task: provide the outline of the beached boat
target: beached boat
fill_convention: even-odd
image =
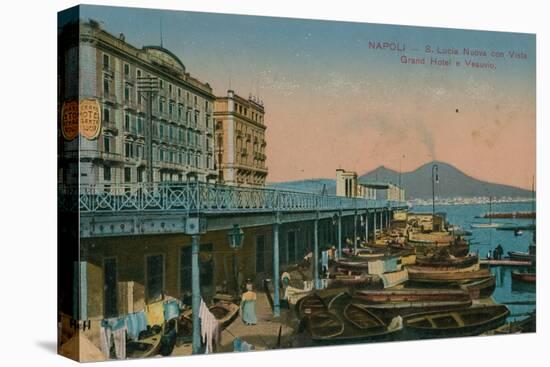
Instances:
[[[153,327],[145,331],[140,335],[147,335],[147,336],[135,341],[134,340],[127,342],[126,347],[126,358],[145,358],[153,356],[157,354],[159,350],[161,343],[161,339],[164,332],[164,326],[153,326]]]
[[[439,289],[417,288],[402,288],[400,289],[366,290],[358,290],[353,293],[354,298],[360,299],[368,304],[397,303],[402,302],[435,301],[445,301],[454,300],[461,301],[471,299],[465,290],[459,289]]]
[[[304,321],[313,340],[325,340],[337,337],[343,333],[344,329],[344,323],[338,316],[325,310],[304,315]]]
[[[328,288],[340,288],[344,287],[355,288],[360,288],[381,287],[381,280],[379,276],[373,275],[367,275],[363,274],[361,275],[331,274],[331,277],[325,280]]]
[[[296,311],[299,318],[302,318],[308,315],[328,310],[328,306],[330,302],[333,298],[342,294],[348,293],[347,288],[335,288],[333,289],[317,290],[302,298],[296,303]]]
[[[419,271],[408,267],[409,279],[414,282],[431,283],[455,283],[460,284],[476,280],[484,279],[491,276],[491,272],[487,269],[482,269],[475,271],[462,272],[458,271]]]
[[[239,306],[229,301],[219,301],[209,307],[210,311],[218,321],[221,329],[222,330],[229,326],[237,317],[239,312]],[[177,329],[176,338],[181,342],[187,342],[191,341],[193,324],[192,317],[192,311],[190,308],[183,311],[177,321]]]
[[[435,267],[445,267],[450,268],[454,267],[461,268],[465,268],[477,264],[479,259],[477,255],[473,254],[468,254],[470,255],[464,257],[446,256],[418,256],[416,259],[416,265]]]
[[[468,308],[472,305],[472,301],[467,291],[459,289],[405,289],[376,291],[358,291],[353,295],[355,299],[373,312],[385,318],[389,317],[402,316],[429,311],[439,311],[464,308]]]
[[[465,283],[460,286],[463,289],[467,291],[472,299],[478,299],[483,298],[490,297],[494,291],[496,286],[496,280],[494,275],[489,276],[489,277]]]
[[[324,343],[345,343],[361,342],[372,340],[379,340],[388,338],[403,330],[403,325],[401,319],[386,323],[363,305],[354,302],[348,292],[343,292],[333,297],[327,302],[324,310],[305,315],[304,319],[313,341]]]
[[[489,330],[496,328],[503,324],[510,313],[508,309],[505,305],[491,305],[487,306],[481,306],[458,310],[453,310],[441,312],[431,312],[413,315],[405,318],[404,323],[406,329],[412,332],[419,337],[442,337],[478,335]]]
[[[209,307],[210,311],[218,321],[221,329],[224,329],[234,321],[237,316],[239,312],[239,306],[231,302],[224,301],[220,301]]]
[[[515,281],[519,281],[529,283],[536,283],[536,272],[525,272],[513,271],[512,274],[512,279]]]
[[[406,267],[409,272],[422,273],[427,273],[434,272],[432,273],[441,272],[469,272],[476,271],[480,269],[480,264],[476,264],[466,267],[458,267],[450,266],[446,267],[438,266],[440,267],[434,266],[428,266],[410,265]]]

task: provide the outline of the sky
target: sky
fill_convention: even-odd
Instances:
[[[125,33],[126,41],[137,47],[160,44],[161,28],[163,46],[178,56],[192,76],[211,84],[216,95],[225,95],[228,88],[245,97],[251,94],[263,100],[266,111],[268,182],[276,182],[313,178],[334,178],[337,167],[364,173],[382,165],[405,173],[433,160],[446,162],[479,179],[530,189],[535,171],[535,134],[536,130],[535,99],[535,35],[387,25],[143,9],[84,6],[80,18],[98,20],[104,29],[113,34]],[[373,43],[394,42],[401,50],[368,48]],[[495,68],[476,68],[466,65],[466,60],[493,64]],[[487,56],[464,56],[464,48],[487,51]],[[450,66],[430,65],[431,58],[450,59]],[[402,57],[424,59],[426,64],[403,63]],[[454,47],[458,55],[437,53],[437,46],[441,51]],[[511,51],[524,54],[526,58],[509,57]],[[502,52],[502,57],[491,56],[491,51]],[[424,52],[428,44],[434,52]]]

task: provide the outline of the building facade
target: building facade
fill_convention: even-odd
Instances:
[[[152,144],[153,182],[190,180],[215,181],[217,174],[214,158],[214,133],[213,116],[214,96],[211,86],[192,77],[178,57],[168,50],[158,46],[135,47],[126,42],[123,35],[116,37],[101,29],[98,23],[91,21],[80,24],[78,56],[80,72],[79,99],[89,98],[97,99],[101,107],[101,131],[97,139],[90,140],[80,137],[80,182],[84,184],[94,184],[108,188],[112,185],[147,181],[147,162],[148,106],[147,95],[139,92],[138,79],[146,77],[154,77],[157,91],[152,96],[151,126]]]
[[[405,201],[405,193],[404,189],[390,182],[378,182],[366,180],[358,178],[357,172],[352,171],[346,171],[343,169],[336,169],[336,195],[339,196],[372,199],[377,199],[395,201]]]
[[[338,196],[373,199],[376,199],[376,189],[359,183],[357,173],[353,171],[346,171],[343,169],[336,169],[336,195]]]
[[[214,108],[216,144],[216,159],[218,170],[218,180],[228,185],[252,187],[265,186],[268,169],[266,165],[266,140],[265,136],[266,128],[264,119],[265,113],[263,104],[250,97],[246,99],[235,94],[233,90],[228,90],[226,96],[216,98]]]

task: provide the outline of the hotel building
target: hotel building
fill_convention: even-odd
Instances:
[[[265,152],[266,144],[265,134],[266,128],[264,121],[265,110],[262,103],[250,97],[246,99],[235,94],[233,90],[228,90],[226,96],[216,98],[214,108],[216,144],[216,159],[219,172],[218,180],[228,185],[252,187],[265,186],[268,169],[266,165],[266,156]]]
[[[107,189],[111,186],[128,183],[145,182],[147,178],[146,144],[148,103],[145,95],[139,92],[138,81],[141,77],[155,77],[158,90],[152,97],[152,133],[153,178],[154,182],[195,180],[204,181],[215,181],[217,176],[214,159],[214,130],[213,119],[214,95],[210,85],[191,76],[179,58],[167,49],[157,46],[146,46],[138,48],[126,42],[123,33],[116,37],[103,30],[96,21],[80,23],[78,42],[65,50],[68,69],[73,61],[80,70],[77,95],[79,99],[93,98],[99,102],[101,114],[101,131],[96,139],[79,138],[80,152],[80,166],[79,179],[81,184],[94,184]],[[59,94],[69,97],[62,86]]]

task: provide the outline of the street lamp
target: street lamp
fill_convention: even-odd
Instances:
[[[432,232],[434,228],[435,210],[435,183],[439,183],[438,170],[438,166],[439,165],[435,164],[432,167]]]
[[[242,229],[235,223],[232,228],[228,231],[229,245],[233,252],[233,267],[235,286],[235,294],[238,294],[238,289],[239,285],[238,282],[238,278],[237,259],[236,254],[239,249],[242,248],[244,237],[244,233]]]

